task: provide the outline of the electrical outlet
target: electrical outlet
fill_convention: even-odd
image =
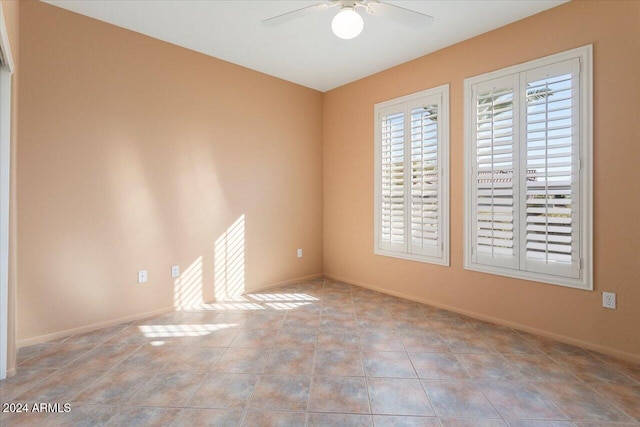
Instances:
[[[171,267],[171,272],[172,278],[178,278],[180,274],[180,269],[178,265],[175,265]]]
[[[602,294],[603,299],[602,303],[604,308],[615,309],[616,309],[616,293],[604,292]]]
[[[147,270],[142,270],[138,272],[138,283],[140,284],[147,283]]]
[[[300,249],[297,249],[297,256],[298,258],[302,258],[303,255],[302,248],[298,248]]]

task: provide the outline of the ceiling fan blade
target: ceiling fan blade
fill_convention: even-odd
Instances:
[[[431,25],[434,19],[432,16],[387,3],[376,1],[367,2],[367,8],[376,16],[382,17],[418,30],[424,29]]]
[[[267,27],[272,27],[287,23],[308,15],[312,14],[316,12],[327,10],[327,9],[336,5],[332,2],[325,2],[309,6],[289,12],[270,18],[261,21],[262,24]]]

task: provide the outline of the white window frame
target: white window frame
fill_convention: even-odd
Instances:
[[[485,74],[465,79],[464,84],[464,188],[464,269],[585,290],[593,290],[593,173],[593,112],[592,45],[588,45]],[[474,227],[473,220],[473,158],[475,151],[473,143],[473,87],[486,81],[518,74],[572,59],[578,59],[580,64],[579,81],[579,140],[578,144],[580,169],[579,174],[579,237],[580,273],[578,278],[570,278],[544,273],[538,273],[507,267],[475,263],[472,256]],[[518,115],[517,123],[514,115],[514,126],[527,126]],[[525,175],[520,175],[519,181],[523,180]],[[518,235],[521,230],[514,230]],[[516,158],[514,162],[523,161]]]
[[[449,83],[440,86],[379,103],[374,105],[374,133],[375,137],[374,186],[374,254],[379,255],[446,266],[450,265],[449,231],[450,227],[449,206]],[[381,124],[382,111],[393,107],[405,110],[405,115],[410,121],[410,110],[427,98],[432,98],[440,96],[440,110],[438,114],[438,171],[439,175],[438,198],[438,204],[439,220],[438,229],[441,246],[439,256],[433,256],[425,254],[411,253],[407,241],[407,248],[398,250],[381,247],[381,188],[382,184],[381,163],[381,149],[382,145]],[[410,231],[411,223],[407,219],[409,210],[405,210],[405,234],[410,240]],[[410,135],[407,144],[405,140],[405,153],[410,151]],[[405,162],[411,157],[405,154]]]
[[[4,13],[0,3],[0,50],[3,56],[3,64],[0,64],[0,380],[5,379],[7,375],[8,349],[8,273],[9,243],[10,163],[11,109],[12,87],[11,76],[14,70],[14,64],[5,22]]]

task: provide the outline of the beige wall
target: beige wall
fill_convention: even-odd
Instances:
[[[169,267],[178,263],[184,272],[190,265],[196,293],[211,301],[216,295],[214,288],[223,274],[214,272],[214,265],[226,260],[228,270],[240,265],[245,279],[229,278],[232,285],[242,284],[245,290],[322,273],[322,97],[321,93],[38,2],[20,3],[20,108],[18,164],[19,253],[18,338],[23,343],[77,328],[174,306],[174,284]],[[215,242],[244,214],[244,257],[225,257]],[[137,270],[148,269],[149,284],[136,285]],[[233,229],[227,243],[239,235],[238,227]],[[298,247],[305,249],[302,260],[295,256]]]
[[[20,72],[18,174],[19,244],[19,274],[18,339],[24,343],[65,331],[170,307],[174,304],[174,284],[168,273],[172,263],[185,268],[202,257],[202,283],[205,299],[214,299],[216,242],[241,215],[245,214],[245,289],[321,273],[510,324],[539,331],[633,358],[640,358],[640,288],[636,274],[640,259],[640,199],[627,196],[638,192],[640,123],[640,2],[579,2],[575,1],[327,93],[323,94],[37,2],[20,3]],[[462,270],[463,78],[590,43],[594,43],[594,144],[595,292],[588,292]],[[451,268],[373,256],[373,104],[444,83],[451,84]],[[600,308],[602,290],[617,292],[620,306],[614,311]],[[145,286],[134,283],[138,269],[149,269],[150,282]],[[304,259],[294,257],[297,246],[305,249]]]
[[[640,2],[575,1],[326,93],[324,100],[324,272],[330,276],[449,307],[478,316],[537,330],[640,360],[640,280],[637,275],[640,262],[640,143]],[[463,79],[590,43],[594,44],[594,250],[595,290],[590,292],[467,271],[463,267]],[[373,235],[374,141],[373,108],[375,103],[439,85],[450,83],[451,267],[444,267],[373,255]],[[618,310],[606,310],[601,307],[601,291],[617,292]]]
[[[19,11],[18,2],[2,0],[2,6],[14,63],[14,73],[12,77],[12,108],[11,141],[10,145],[11,155],[10,188],[9,248],[8,313],[8,324],[7,349],[8,353],[7,362],[7,372],[9,377],[16,373],[16,297],[17,271],[17,177],[17,132],[18,116],[17,112],[18,90],[19,38]]]

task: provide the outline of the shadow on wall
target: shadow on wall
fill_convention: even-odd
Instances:
[[[242,300],[241,296],[245,290],[245,215],[243,214],[216,240],[214,250],[214,289],[215,301],[235,301]],[[199,256],[174,282],[174,310],[186,310],[205,309],[207,305],[204,300],[203,261],[203,257]]]

